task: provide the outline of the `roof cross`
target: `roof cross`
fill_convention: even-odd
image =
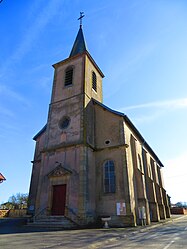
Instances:
[[[80,12],[80,17],[77,19],[80,20],[80,27],[82,27],[82,19],[85,15],[84,16],[84,12]]]

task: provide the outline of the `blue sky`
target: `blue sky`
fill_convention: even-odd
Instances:
[[[104,98],[104,104],[111,108],[126,113],[158,156],[165,166],[163,170],[165,187],[173,202],[182,201],[187,201],[186,187],[187,169],[187,134],[186,130],[187,124],[187,34],[186,30],[187,24],[187,0],[120,0],[116,1],[108,0],[97,0],[93,1],[79,0],[60,0],[46,1],[42,0],[24,1],[14,1],[4,0],[0,5],[0,17],[1,21],[0,30],[1,37],[0,42],[0,139],[0,171],[7,179],[0,187],[0,203],[7,201],[10,196],[19,192],[28,193],[32,166],[31,162],[34,152],[34,142],[32,138],[46,123],[53,79],[53,69],[51,65],[68,57],[80,25],[77,20],[80,11],[84,11],[83,29],[89,51],[105,75],[103,82]]]

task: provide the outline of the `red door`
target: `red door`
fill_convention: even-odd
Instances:
[[[65,211],[66,192],[66,185],[54,185],[53,188],[53,195],[52,206],[52,210],[51,214],[54,215],[64,215]]]

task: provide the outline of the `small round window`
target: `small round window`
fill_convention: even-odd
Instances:
[[[69,126],[70,122],[70,118],[68,117],[64,117],[60,120],[59,125],[59,126],[61,129],[65,129]]]

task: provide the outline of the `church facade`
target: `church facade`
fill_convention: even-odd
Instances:
[[[103,97],[102,90],[102,79],[104,75],[88,51],[81,24],[71,52],[69,58],[54,64],[54,77],[52,94],[47,123],[43,128],[34,138],[36,145],[30,187],[28,212],[34,216],[35,221],[53,216],[64,217],[80,226],[95,224],[102,217],[110,217],[110,225],[119,227],[139,225],[143,219],[148,225],[152,221],[169,218],[170,212],[166,191],[163,185],[162,172],[163,165],[157,156],[127,116],[106,106],[102,102]]]

